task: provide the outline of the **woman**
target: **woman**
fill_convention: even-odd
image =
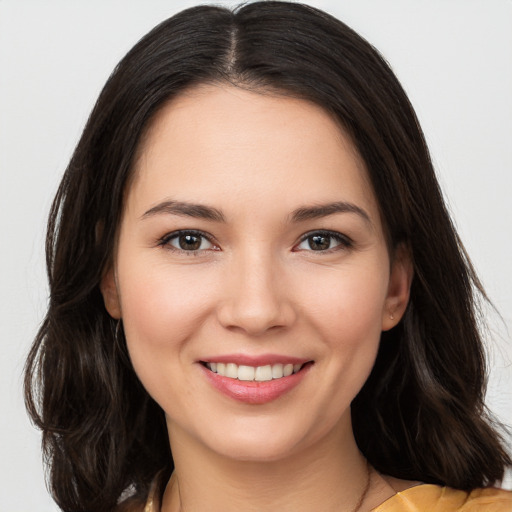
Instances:
[[[474,290],[483,293],[447,214],[416,117],[399,83],[378,53],[348,27],[324,13],[297,3],[257,2],[232,11],[212,6],[186,10],[156,27],[127,54],[108,81],[94,109],[61,184],[50,215],[47,249],[51,297],[48,315],[36,339],[25,370],[28,411],[42,430],[54,497],[63,510],[85,511],[130,510],[350,510],[511,510],[511,493],[492,488],[511,461],[483,403],[485,364],[475,313]]]

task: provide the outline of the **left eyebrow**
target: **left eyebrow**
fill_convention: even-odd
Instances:
[[[225,218],[223,214],[220,210],[209,206],[172,200],[168,200],[160,203],[146,211],[141,217],[143,219],[160,214],[168,214],[189,217],[221,222],[225,222]]]
[[[325,217],[331,215],[339,213],[352,213],[361,217],[371,226],[373,225],[371,221],[370,217],[366,211],[355,204],[341,201],[337,202],[311,206],[300,207],[292,212],[291,217],[292,222],[298,222]]]

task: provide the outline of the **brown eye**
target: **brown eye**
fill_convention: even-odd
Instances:
[[[346,236],[338,232],[322,231],[315,232],[311,232],[303,237],[301,242],[296,247],[297,250],[306,251],[313,251],[320,252],[324,251],[348,248],[352,247],[352,241]]]
[[[200,236],[188,234],[183,235],[179,235],[178,240],[179,248],[183,250],[197,250],[201,247],[202,240]]]
[[[178,231],[170,234],[161,239],[159,245],[172,250],[194,253],[215,248],[206,235],[200,232],[190,231]]]
[[[314,235],[307,238],[308,245],[310,249],[317,251],[326,250],[330,248],[331,242],[331,237],[323,235]]]

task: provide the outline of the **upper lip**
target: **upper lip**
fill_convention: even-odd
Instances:
[[[237,365],[253,366],[254,367],[278,364],[304,364],[312,360],[309,359],[279,354],[266,354],[258,355],[236,354],[225,354],[208,357],[200,360],[204,363],[212,362],[219,363],[233,363]]]

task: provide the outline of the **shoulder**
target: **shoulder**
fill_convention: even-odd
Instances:
[[[468,492],[430,484],[421,484],[401,491],[378,507],[373,510],[377,512],[448,512],[512,512],[512,492],[496,488],[481,488]]]
[[[475,510],[481,510],[501,512],[512,512],[512,492],[506,490],[495,488],[483,488],[474,490],[468,494],[467,503],[468,503],[467,512]],[[466,511],[466,507],[460,510]]]

